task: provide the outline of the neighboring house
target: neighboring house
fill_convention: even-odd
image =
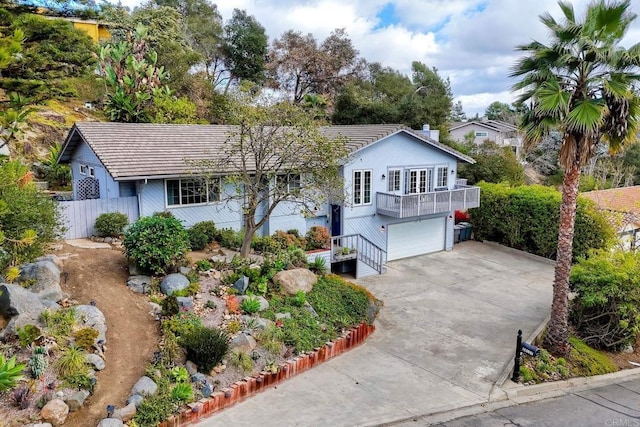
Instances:
[[[614,214],[609,217],[616,228],[619,235],[622,247],[627,250],[636,250],[640,245],[640,186],[632,186],[604,190],[600,190],[581,193],[582,196],[595,202],[599,209]]]
[[[282,203],[271,215],[261,232],[268,235],[278,230],[296,229],[303,235],[313,224],[330,228],[334,245],[358,249],[358,258],[380,273],[386,261],[453,248],[453,211],[479,206],[480,190],[476,187],[468,187],[456,179],[458,161],[473,163],[472,159],[422,134],[399,125],[324,126],[321,130],[328,138],[346,137],[349,156],[342,169],[347,203],[318,205],[311,216],[302,214],[290,203]],[[242,211],[240,201],[231,198],[235,191],[221,176],[205,190],[196,188],[201,181],[193,179],[193,168],[187,165],[186,160],[209,158],[221,149],[234,127],[218,125],[181,125],[98,123],[76,123],[68,135],[59,158],[59,163],[69,163],[72,169],[74,199],[137,196],[140,216],[147,216],[159,211],[170,211],[188,227],[200,221],[213,220],[218,228],[242,228]],[[290,177],[289,185],[298,185],[297,177]],[[364,275],[364,266],[358,275]]]
[[[473,120],[473,121],[453,123],[449,125],[449,134],[452,139],[459,142],[465,142],[465,138],[471,131],[474,136],[474,142],[477,146],[481,144],[486,140],[490,140],[501,146],[510,146],[519,158],[522,156],[522,136],[516,126],[502,121],[484,119],[479,121]]]
[[[93,40],[96,43],[107,41],[111,39],[111,34],[107,26],[104,24],[94,20],[86,20],[78,18],[70,17],[63,17],[59,19],[64,19],[71,22],[75,28],[83,31],[87,33]]]

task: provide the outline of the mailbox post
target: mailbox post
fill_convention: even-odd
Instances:
[[[520,378],[520,374],[521,354],[523,353],[530,356],[534,357],[538,356],[540,352],[539,348],[531,344],[526,342],[522,342],[522,331],[518,330],[516,349],[515,357],[514,362],[514,371],[511,380],[518,383]]]

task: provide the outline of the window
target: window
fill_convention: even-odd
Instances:
[[[288,193],[299,191],[301,188],[301,174],[287,174],[285,175],[278,175],[276,178],[276,185],[283,191],[290,192]]]
[[[474,133],[476,138],[480,137],[484,138],[488,137],[488,132],[480,132],[478,131]]]
[[[354,170],[353,173],[353,205],[364,205],[371,204],[371,178],[372,170]]]
[[[86,175],[87,173],[87,168],[89,168],[85,165],[81,164],[79,167],[80,174],[82,175]]]
[[[448,167],[446,166],[440,166],[437,168],[436,177],[436,188],[447,188],[448,186]]]
[[[409,170],[408,177],[408,183],[407,194],[420,194],[432,191],[432,183],[433,169],[413,169]]]
[[[93,167],[88,167],[88,175],[91,177],[95,177],[95,168]]]
[[[400,191],[400,184],[401,170],[397,169],[392,169],[388,171],[389,178],[388,176],[388,189],[387,187],[388,192],[395,192]]]
[[[197,204],[201,204],[218,201],[220,200],[220,178],[207,179],[184,179],[166,180],[166,202],[167,206],[175,206]]]

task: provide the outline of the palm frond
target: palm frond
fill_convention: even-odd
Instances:
[[[575,106],[570,110],[566,117],[567,130],[568,129],[573,132],[588,133],[595,133],[603,123],[603,111],[606,107],[603,101],[596,99],[586,99],[577,102]]]

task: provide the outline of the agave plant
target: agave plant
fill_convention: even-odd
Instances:
[[[15,355],[8,360],[7,361],[4,355],[0,355],[0,391],[5,391],[10,389],[16,386],[17,382],[23,379],[22,371],[25,369],[26,365],[24,364],[17,364]]]

